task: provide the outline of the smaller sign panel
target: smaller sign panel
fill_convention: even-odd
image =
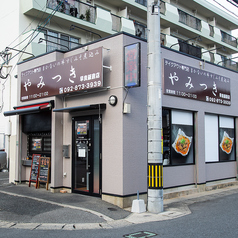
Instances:
[[[46,182],[48,178],[48,173],[50,165],[50,158],[48,157],[41,157],[40,160],[39,175],[39,181],[44,181]]]
[[[75,93],[84,90],[88,90],[101,87],[103,86],[103,64],[102,47],[94,49],[56,61],[52,62],[21,72],[21,96],[20,100],[25,101],[42,98],[63,94]]]
[[[29,186],[30,188],[31,182],[35,182],[36,184],[35,188],[36,187],[37,188],[38,179],[39,169],[39,160],[41,155],[39,154],[33,154],[32,158],[31,169],[30,173]]]
[[[230,82],[230,78],[229,78],[196,68],[176,62],[164,58],[164,94],[203,101],[213,103],[230,106],[231,105]]]
[[[125,87],[136,87],[140,86],[140,43],[136,43],[124,47],[124,81]]]
[[[42,138],[32,138],[32,148],[31,149],[35,151],[36,151],[39,150],[37,151],[42,150]]]
[[[87,123],[78,123],[77,130],[77,135],[87,135]]]
[[[49,180],[50,172],[50,157],[40,157],[39,164],[40,164],[39,169],[38,187],[39,187],[39,183],[42,182],[46,183],[47,184],[46,187],[47,191],[48,189]]]

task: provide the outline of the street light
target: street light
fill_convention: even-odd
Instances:
[[[99,34],[89,30],[85,29],[84,28],[73,25],[71,25],[69,31],[70,29],[70,31],[75,29],[76,28],[83,30],[96,35],[100,38],[102,38],[100,34],[99,36]]]
[[[187,42],[191,40],[193,40],[202,41],[202,40],[200,35],[197,36],[192,38],[186,39],[188,40],[183,40],[183,42]],[[171,48],[176,45],[180,43],[179,42],[177,43],[176,43],[170,46],[170,48]]]
[[[44,41],[52,43],[57,45],[62,46],[68,49],[69,51],[69,47],[66,46],[62,44],[59,44],[59,43],[48,40],[41,38],[40,38],[38,42],[38,43],[42,43]]]
[[[21,53],[23,53],[31,55],[34,57],[35,57],[35,55],[31,53],[26,52],[26,51],[14,49],[15,48],[6,47],[5,50],[6,51],[12,50],[17,51]]]

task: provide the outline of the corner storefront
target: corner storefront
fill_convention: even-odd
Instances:
[[[136,196],[137,190],[146,200],[147,186],[147,43],[127,34],[121,33],[67,52],[55,51],[19,64],[19,97],[18,106],[11,111],[5,112],[5,116],[17,116],[19,120],[18,127],[18,155],[15,161],[16,169],[11,171],[14,175],[15,180],[10,182],[29,182],[31,172],[32,156],[37,154],[41,157],[50,158],[49,179],[49,188],[53,193],[63,189],[72,192],[101,197],[102,199],[123,207],[131,206],[131,202]],[[237,175],[236,154],[236,128],[237,120],[236,103],[238,99],[234,89],[238,86],[236,81],[237,73],[199,60],[166,48],[162,48],[163,104],[163,130],[164,152],[163,189],[182,187],[180,186],[205,187],[208,182],[224,180],[235,180]]]

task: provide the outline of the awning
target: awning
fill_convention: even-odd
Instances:
[[[51,110],[54,106],[54,101],[53,100],[49,101],[35,104],[24,105],[22,106],[18,106],[12,107],[15,109],[11,111],[8,111],[4,112],[4,116],[22,115],[27,114],[38,113],[44,110]]]
[[[106,104],[104,103],[100,104],[95,104],[87,105],[72,107],[62,108],[58,109],[54,109],[53,112],[65,112],[69,113],[79,111],[94,110],[96,109],[101,110],[105,110],[106,108]]]

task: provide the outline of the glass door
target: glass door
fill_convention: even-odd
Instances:
[[[101,184],[101,125],[99,121],[98,117],[91,116],[87,117],[81,117],[73,119],[73,156],[73,192],[77,192],[92,195],[100,196]]]

